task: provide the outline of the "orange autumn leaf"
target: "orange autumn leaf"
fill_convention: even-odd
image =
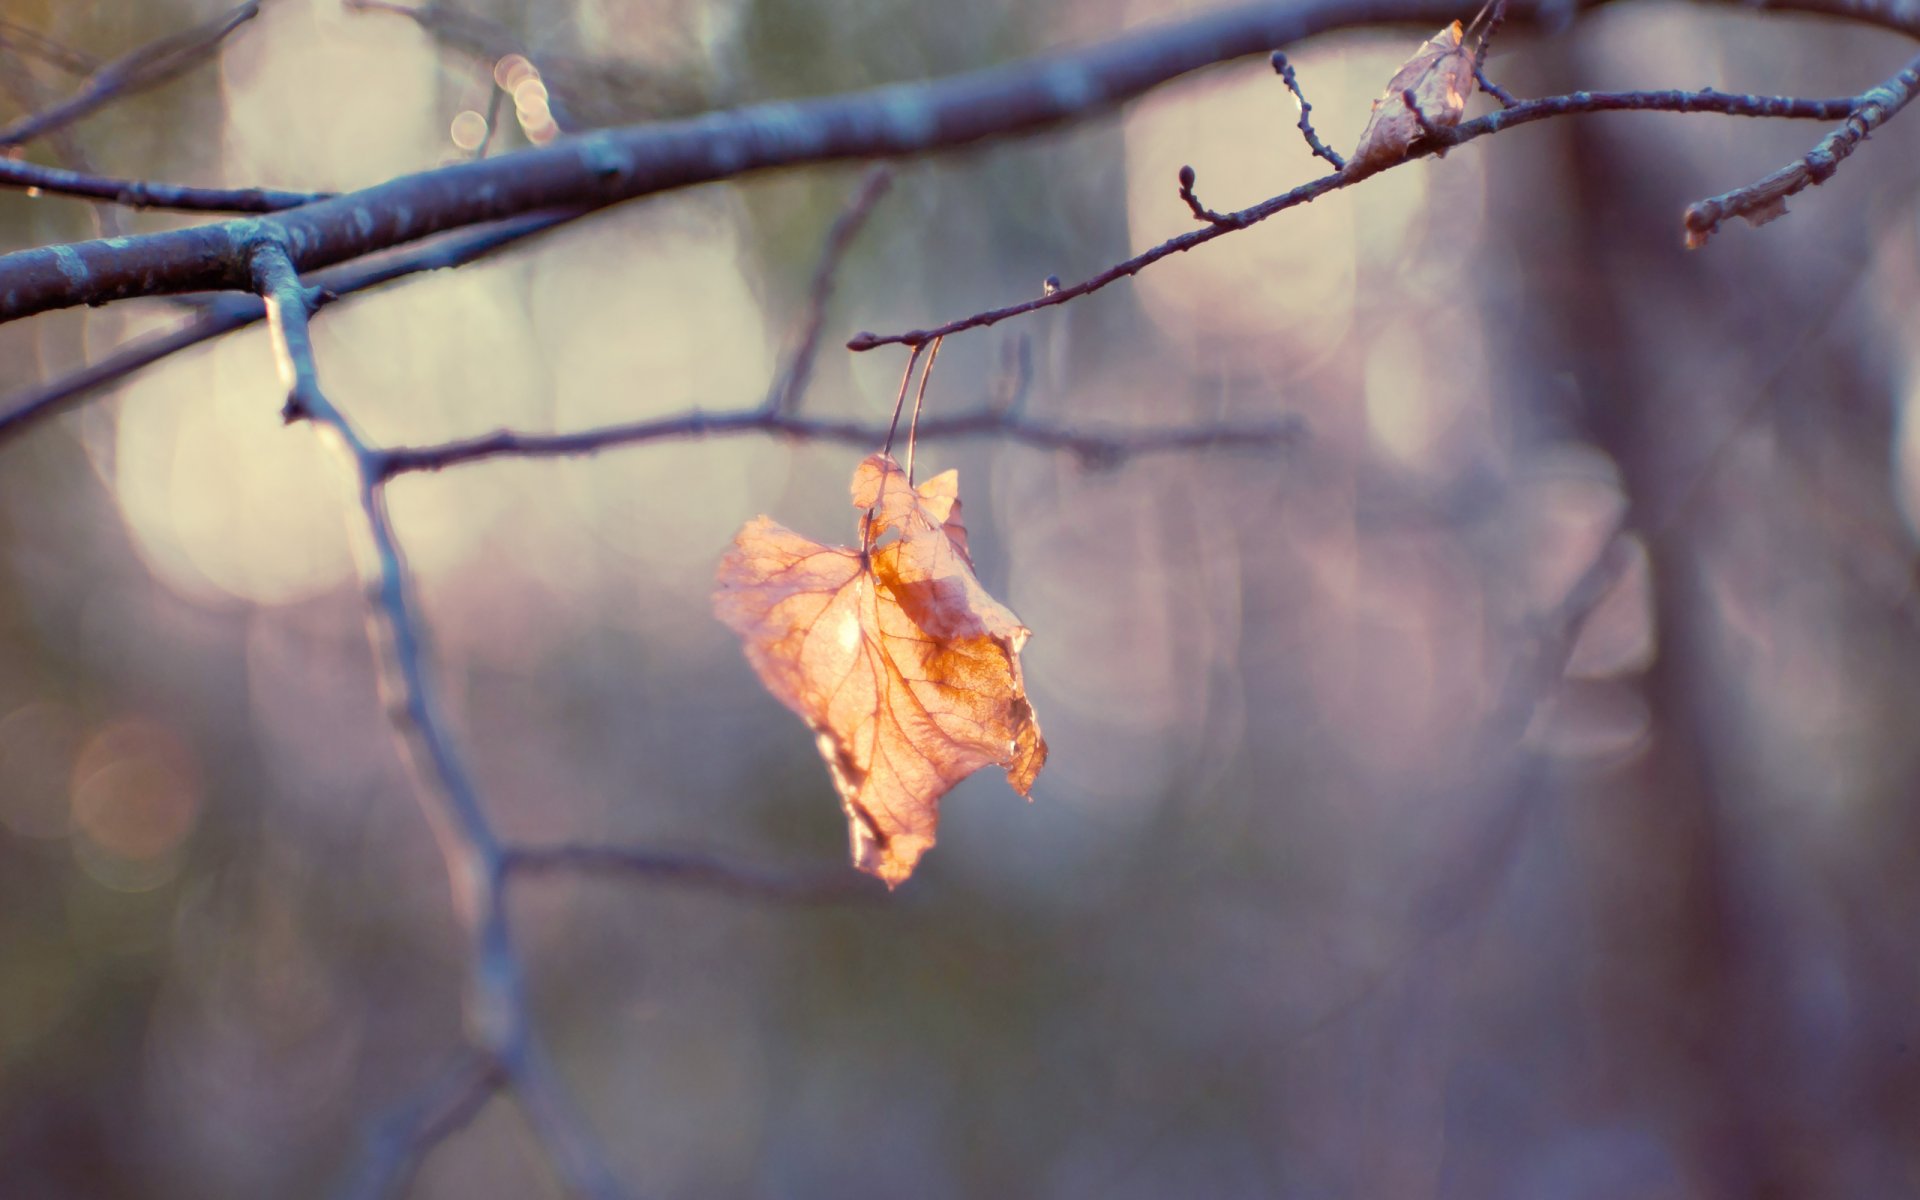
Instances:
[[[1030,632],[980,585],[972,570],[954,471],[947,472],[913,489],[893,459],[875,454],[857,467],[852,488],[854,506],[873,515],[862,541],[869,546],[891,531],[895,538],[870,550],[820,545],[762,516],[746,524],[718,564],[715,614],[742,638],[747,658],[771,694],[803,718],[814,733],[847,813],[854,864],[894,886],[907,879],[921,855],[935,843],[940,798],[964,778],[990,763],[1003,766],[1014,789],[1027,796],[1048,752],[1024,692],[1019,653]]]
[[[1410,92],[1428,124],[1446,129],[1459,124],[1474,87],[1475,51],[1465,43],[1463,25],[1457,20],[1424,43],[1395,73],[1381,97],[1374,102],[1366,127],[1346,169],[1351,173],[1371,173],[1400,160],[1424,134],[1418,118],[1406,103],[1405,93]]]

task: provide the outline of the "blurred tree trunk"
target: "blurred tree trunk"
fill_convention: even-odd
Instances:
[[[1589,1010],[1600,1052],[1592,1100],[1666,1131],[1689,1194],[1768,1197],[1842,1194],[1860,1182],[1841,1173],[1836,1151],[1854,1137],[1844,1103],[1809,1066],[1845,1048],[1814,1043],[1793,1002],[1797,984],[1822,966],[1794,936],[1825,903],[1820,870],[1793,845],[1792,787],[1767,788],[1767,706],[1750,704],[1753,679],[1726,627],[1730,594],[1772,584],[1750,601],[1761,639],[1804,636],[1781,626],[1806,613],[1779,600],[1795,573],[1830,571],[1838,558],[1905,552],[1888,476],[1885,391],[1852,327],[1835,321],[1835,309],[1864,284],[1873,242],[1868,221],[1820,238],[1838,195],[1803,195],[1790,223],[1840,252],[1824,263],[1804,243],[1768,245],[1743,224],[1725,230],[1702,252],[1681,250],[1679,214],[1696,184],[1639,126],[1570,120],[1534,139],[1528,179],[1502,178],[1493,191],[1494,223],[1513,238],[1527,304],[1502,322],[1517,425],[1545,439],[1592,440],[1617,463],[1628,502],[1627,528],[1645,538],[1652,562],[1659,656],[1642,681],[1654,739],[1645,755],[1576,796],[1578,844],[1592,919]],[[1804,519],[1806,459],[1847,461],[1847,517],[1823,530]],[[1525,56],[1533,80],[1603,78],[1605,65],[1567,40],[1545,43]],[[1844,611],[1871,599],[1843,583],[1837,603]],[[1761,569],[1747,572],[1756,540],[1767,549]],[[1850,543],[1827,544],[1836,524]]]

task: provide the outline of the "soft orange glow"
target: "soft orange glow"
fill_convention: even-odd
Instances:
[[[120,720],[98,731],[81,750],[73,768],[71,798],[74,827],[101,858],[135,866],[151,864],[174,853],[198,822],[202,801],[200,772],[189,748],[170,728],[147,717]],[[84,853],[81,859],[101,881],[120,887],[129,877],[96,869],[107,865]],[[141,886],[153,886],[162,880],[140,872]]]

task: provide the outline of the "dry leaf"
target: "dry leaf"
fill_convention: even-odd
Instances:
[[[854,864],[894,886],[908,878],[921,854],[935,842],[940,797],[968,775],[988,764],[1005,766],[1011,786],[1026,796],[1048,753],[1024,691],[1018,654],[1029,634],[1012,612],[988,595],[972,573],[955,474],[951,470],[913,489],[893,459],[876,454],[861,463],[853,478],[854,507],[872,512],[868,544],[891,531],[898,536],[864,555],[856,548],[823,546],[760,516],[744,527],[718,565],[715,613],[743,639],[746,655],[770,693],[802,717],[814,732],[847,812]]]
[[[1431,126],[1449,128],[1459,124],[1474,87],[1474,50],[1464,43],[1463,25],[1457,20],[1424,43],[1395,73],[1382,96],[1375,102],[1358,146],[1346,165],[1349,172],[1373,172],[1402,159],[1410,147],[1424,135],[1419,120],[1405,102],[1408,90]]]

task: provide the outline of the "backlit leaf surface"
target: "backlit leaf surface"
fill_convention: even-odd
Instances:
[[[854,507],[873,514],[861,549],[820,545],[762,516],[746,524],[718,565],[715,607],[718,617],[741,637],[747,657],[770,693],[803,718],[814,732],[848,816],[853,862],[893,886],[906,879],[936,836],[940,798],[965,777],[990,763],[1004,766],[1014,789],[1027,796],[1047,749],[1024,693],[1019,654],[1029,633],[1013,613],[988,594],[974,577],[954,472],[944,473],[914,489],[893,459],[877,454],[859,464],[852,483]]]

